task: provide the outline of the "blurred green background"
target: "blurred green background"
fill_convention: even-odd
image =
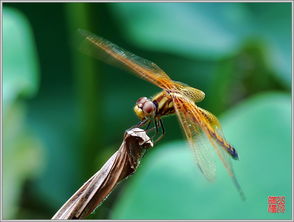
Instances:
[[[121,183],[109,197],[89,218],[132,219],[290,219],[292,211],[291,124],[291,3],[88,3],[4,3],[3,15],[3,219],[49,219],[74,192],[92,175],[96,172],[120,145],[125,130],[139,122],[132,110],[135,102],[140,96],[151,96],[160,90],[156,87],[122,70],[105,64],[79,52],[75,41],[78,27],[98,34],[140,56],[156,63],[174,79],[203,90],[206,94],[205,100],[198,105],[219,116],[226,137],[238,150],[240,161],[232,161],[236,174],[247,198],[245,202],[241,200],[222,164],[217,163],[217,179],[213,184],[206,181],[194,163],[176,118],[172,117],[164,119],[167,134],[161,142],[146,154],[136,174]],[[274,214],[268,213],[268,196],[286,196],[286,213]]]

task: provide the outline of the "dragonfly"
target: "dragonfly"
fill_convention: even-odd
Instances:
[[[243,200],[245,196],[235,175],[230,159],[238,160],[238,154],[235,148],[225,139],[219,120],[210,112],[196,105],[205,98],[205,93],[198,89],[189,86],[180,82],[172,80],[162,69],[153,62],[138,56],[126,50],[107,40],[88,31],[79,29],[79,32],[83,38],[81,48],[84,52],[105,62],[128,70],[137,76],[159,87],[163,90],[151,98],[143,97],[139,98],[134,107],[134,111],[140,120],[139,127],[154,122],[156,129],[162,128],[162,137],[165,132],[161,118],[175,114],[178,118],[190,147],[194,154],[198,167],[205,177],[210,181],[214,181],[216,173],[215,154],[218,156],[232,180]]]

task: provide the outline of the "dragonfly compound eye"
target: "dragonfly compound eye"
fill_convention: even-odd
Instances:
[[[145,114],[151,116],[149,115],[154,115],[155,113],[156,108],[155,104],[151,101],[146,101],[144,104],[142,109]]]
[[[136,105],[138,105],[138,107],[142,108],[145,102],[148,100],[147,97],[141,97],[136,101]]]

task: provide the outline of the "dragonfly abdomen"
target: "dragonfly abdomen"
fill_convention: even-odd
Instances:
[[[222,146],[222,147],[226,149],[226,150],[234,159],[238,159],[238,155],[237,152],[234,147],[233,147],[222,138],[214,132],[210,130],[208,130],[210,135],[216,140],[218,144]]]

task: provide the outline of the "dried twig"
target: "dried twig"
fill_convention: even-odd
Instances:
[[[144,154],[145,150],[153,146],[153,144],[143,129],[135,128],[130,130],[126,131],[123,141],[118,151],[112,155],[108,161],[104,164],[102,168],[85,183],[58,211],[51,219],[80,219],[84,218],[93,212],[97,206],[101,204],[104,199],[106,198],[119,182],[133,173],[134,173],[139,164],[140,160]]]

